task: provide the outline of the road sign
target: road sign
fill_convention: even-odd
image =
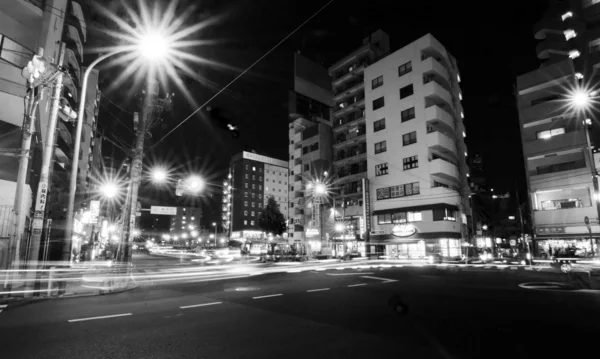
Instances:
[[[173,216],[177,214],[177,207],[154,206],[151,206],[151,211],[150,209],[151,214],[162,215],[168,215]]]

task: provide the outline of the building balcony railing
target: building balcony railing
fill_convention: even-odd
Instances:
[[[435,159],[429,162],[429,169],[432,176],[438,177],[446,180],[455,181],[459,181],[460,179],[459,172],[457,166],[449,162],[442,159]]]
[[[351,95],[356,93],[360,90],[364,88],[364,80],[362,76],[352,81],[346,84],[346,83],[337,88],[334,93],[334,101],[338,101],[343,98]]]
[[[431,75],[435,77],[437,81],[442,81],[448,86],[450,86],[450,77],[448,72],[446,68],[432,56],[422,61],[423,71],[423,75]]]
[[[446,135],[438,131],[427,134],[426,138],[428,147],[445,155],[449,155],[453,157],[453,158],[457,158],[457,151],[454,140]]]
[[[425,118],[428,126],[437,126],[441,125],[446,126],[448,130],[455,131],[455,127],[454,120],[451,114],[440,107],[436,105],[425,108]]]
[[[355,148],[345,151],[341,151],[337,152],[334,158],[334,161],[341,161],[347,159],[349,159],[366,154],[366,147],[361,147],[363,148]]]
[[[581,147],[586,144],[586,140],[584,130],[574,131],[544,139],[539,139],[527,142],[524,143],[524,153],[526,156],[539,155],[551,151],[559,149],[563,150],[569,148]]]
[[[370,59],[367,57],[363,57],[353,64],[349,64],[345,66],[343,70],[340,70],[334,73],[332,77],[333,79],[333,84],[335,85],[349,79],[353,76],[358,76],[363,74],[364,68],[370,65]]]
[[[364,123],[365,119],[364,109],[357,111],[351,113],[346,116],[340,117],[335,119],[333,123],[334,129],[336,132],[353,124]]]
[[[366,134],[366,129],[362,128],[355,132],[343,135],[339,135],[335,140],[334,143],[334,147],[338,147],[350,141],[359,141],[365,138]]]
[[[335,116],[339,116],[342,114],[361,107],[362,106],[364,106],[364,98],[365,98],[364,94],[359,94],[361,95],[355,96],[357,97],[351,100],[353,101],[345,101],[336,105],[338,109],[333,112],[334,117]],[[339,107],[342,106],[341,108]]]
[[[423,93],[425,98],[432,103],[438,105],[443,106],[443,105],[451,107],[453,103],[452,98],[449,92],[434,80],[428,82],[423,84]]]
[[[581,226],[584,226],[582,219],[587,216],[590,220],[590,223],[597,223],[598,213],[594,206],[589,206],[587,207],[571,208],[552,210],[534,210],[534,222],[537,226],[542,225],[553,225],[555,226],[563,224],[581,223]]]

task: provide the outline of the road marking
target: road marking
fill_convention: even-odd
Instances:
[[[331,289],[329,288],[323,288],[319,289],[315,289],[307,290],[307,292],[313,292],[326,291]]]
[[[375,274],[371,272],[355,272],[353,273],[326,273],[327,275],[336,276],[354,275]]]
[[[260,299],[274,297],[282,296],[284,294],[273,294],[271,295],[266,295],[262,296],[252,297],[252,299]]]
[[[356,284],[348,285],[348,287],[355,287],[368,285],[365,283],[358,283],[360,284]]]
[[[376,277],[368,276],[361,276],[361,278],[373,279],[383,281],[381,282],[386,283],[397,282],[398,280],[391,279],[385,278]]]
[[[193,283],[210,281],[225,280],[240,278],[246,278],[250,275],[243,275],[239,276],[232,276],[224,277],[208,278],[196,280],[189,280],[185,282],[187,283]]]
[[[0,305],[0,308],[6,308],[7,306],[7,304],[2,304],[4,305]]]
[[[123,313],[125,314],[120,314],[104,316],[93,317],[74,319],[68,320],[68,322],[76,322],[93,320],[104,319],[117,317],[130,316],[133,314],[131,313]]]
[[[180,309],[185,309],[198,307],[209,306],[213,305],[222,304],[222,302],[213,302],[209,303],[206,303],[193,305],[185,306],[180,306]]]

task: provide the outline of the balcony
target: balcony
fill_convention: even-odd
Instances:
[[[364,123],[365,121],[364,110],[360,110],[349,114],[346,116],[335,119],[333,123],[333,128],[334,132],[338,132],[342,129],[346,128],[351,125],[356,124]]]
[[[441,106],[447,106],[451,107],[453,102],[450,93],[439,84],[435,81],[431,81],[423,85],[423,92],[424,96],[430,103]]]
[[[582,147],[586,142],[585,133],[582,131],[574,131],[544,139],[539,139],[527,142],[524,143],[524,154],[529,157],[542,154],[554,150],[565,150],[571,148]]]
[[[334,148],[338,148],[345,144],[347,144],[351,142],[354,143],[361,142],[365,140],[366,136],[366,130],[367,129],[363,128],[362,129],[358,129],[357,131],[344,134],[337,136],[334,142]]]
[[[579,223],[583,226],[583,218],[589,217],[591,223],[596,223],[598,215],[596,208],[593,205],[588,207],[573,208],[554,210],[538,210],[534,211],[534,221],[535,225],[555,225]]]
[[[429,57],[422,62],[423,68],[423,75],[432,75],[438,80],[443,81],[446,85],[450,86],[450,78],[448,72],[444,66],[433,57]]]
[[[341,85],[336,91],[334,95],[334,101],[338,101],[346,97],[354,94],[365,88],[364,87],[364,79],[361,77],[349,83]]]
[[[338,109],[333,112],[334,117],[335,116],[339,116],[350,111],[356,110],[360,108],[364,108],[364,100],[365,96],[361,93],[362,94],[357,95],[353,102],[347,101],[349,102],[343,102],[343,107],[339,108],[339,106],[339,104],[337,105]]]
[[[446,62],[448,58],[446,50],[443,45],[439,42],[431,35],[426,35],[423,39],[423,43],[424,45],[421,52],[429,56],[442,57]]]
[[[438,177],[445,180],[454,181],[460,181],[459,172],[457,166],[451,163],[441,159],[436,159],[429,162],[429,169],[432,176]]]
[[[438,131],[426,134],[426,139],[428,147],[435,151],[445,155],[449,155],[453,157],[453,158],[457,158],[457,152],[454,140],[440,132]]]
[[[370,62],[369,57],[363,57],[352,64],[345,65],[345,69],[349,70],[341,70],[336,72],[333,76],[333,85],[336,86],[356,76],[362,76],[364,72],[365,67],[369,66]]]
[[[569,49],[568,45],[563,35],[561,34],[562,38],[548,37],[536,45],[536,54],[539,59],[547,59],[550,57],[550,53],[568,55]]]
[[[357,159],[361,158],[366,155],[366,147],[362,146],[364,147],[357,147],[349,149],[345,151],[339,151],[335,154],[334,161],[335,162],[343,161],[348,159]]]
[[[71,1],[71,10],[69,14],[66,19],[68,24],[74,26],[80,33],[83,42],[86,42],[86,37],[87,37],[85,17],[84,16],[81,5],[76,1]]]
[[[83,47],[79,32],[73,25],[68,25],[67,23],[66,34],[65,39],[68,47],[72,49],[76,55],[76,56],[80,62],[83,62]]]
[[[567,112],[563,102],[559,101],[546,101],[533,106],[522,109],[520,113],[523,125],[536,121],[560,116],[566,114]]]
[[[447,127],[448,131],[455,132],[454,120],[451,114],[444,110],[440,107],[435,105],[425,108],[425,120],[427,121],[427,125],[432,127],[443,126]]]

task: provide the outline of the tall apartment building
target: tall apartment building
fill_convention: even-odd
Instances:
[[[2,108],[0,115],[0,133],[4,134],[0,142],[0,148],[12,150],[20,149],[21,129],[24,118],[24,95],[26,91],[26,80],[21,76],[21,72],[38,48],[44,49],[44,56],[50,63],[55,63],[59,56],[60,42],[65,42],[67,46],[63,67],[67,70],[70,76],[66,76],[62,96],[62,105],[77,109],[77,93],[81,73],[79,64],[83,59],[83,43],[86,39],[86,24],[80,2],[72,0],[16,0],[0,2],[0,104]],[[35,131],[31,149],[30,171],[27,179],[26,194],[22,207],[13,211],[28,214],[24,228],[28,228],[30,210],[33,196],[37,189],[42,143],[46,142],[51,97],[47,89],[45,95],[40,102],[36,112]],[[19,158],[0,155],[0,207],[7,208],[14,206]],[[0,247],[11,248],[18,252],[25,252],[17,249],[22,234],[9,233],[9,237],[17,238],[9,245],[0,244]]]
[[[289,92],[289,168],[290,178],[289,189],[288,238],[291,243],[304,243],[308,239],[312,251],[320,251],[322,234],[320,227],[316,231],[309,228],[312,215],[312,204],[305,192],[307,182],[323,177],[324,172],[331,171],[332,151],[332,138],[330,112],[332,103],[331,80],[325,68],[299,54],[295,54],[295,67],[294,90]]]
[[[403,257],[422,257],[433,252],[449,257],[461,255],[461,240],[468,237],[467,216],[470,212],[469,202],[468,169],[466,162],[467,151],[464,139],[466,135],[463,123],[464,114],[461,104],[460,78],[455,59],[432,35],[428,34],[370,65],[364,71],[364,99],[366,116],[355,122],[362,123],[363,142],[355,139],[353,145],[363,151],[360,164],[353,164],[349,176],[361,175],[361,171],[368,172],[371,221],[370,252]],[[353,177],[351,183],[352,194],[357,191],[359,184]]]
[[[359,246],[359,250],[364,252],[364,241],[366,237],[364,222],[362,180],[367,178],[367,138],[365,104],[365,69],[372,64],[389,53],[389,36],[382,31],[378,30],[363,40],[362,45],[329,67],[328,71],[332,80],[334,106],[332,110],[333,134],[333,181],[335,185],[333,195],[335,202],[337,217],[343,217],[343,221],[353,228],[359,228],[356,234],[363,240]]]
[[[550,248],[555,252],[564,248],[577,248],[577,254],[588,254],[592,249],[590,234],[596,242],[600,234],[598,222],[597,183],[592,176],[598,173],[586,139],[590,130],[592,143],[596,142],[598,126],[596,109],[589,108],[585,111],[579,111],[569,104],[573,89],[595,87],[598,78],[595,72],[600,62],[600,1],[553,1],[541,20],[534,26],[534,36],[539,42],[535,51],[542,64],[540,68],[517,77],[518,105],[521,132],[534,236],[534,249],[536,254],[547,253]],[[585,123],[589,117],[592,121],[591,130]],[[589,230],[584,221],[587,216],[590,224]],[[597,245],[593,249],[597,254]]]
[[[259,217],[266,205],[269,197],[273,197],[276,201],[282,214],[287,218],[288,210],[288,199],[289,177],[288,162],[250,152],[244,152],[237,154],[232,157],[230,168],[230,176],[231,196],[224,196],[223,208],[225,212],[229,208],[230,235],[231,239],[243,240],[260,236],[262,231],[258,224]],[[287,233],[283,234],[287,237]]]

